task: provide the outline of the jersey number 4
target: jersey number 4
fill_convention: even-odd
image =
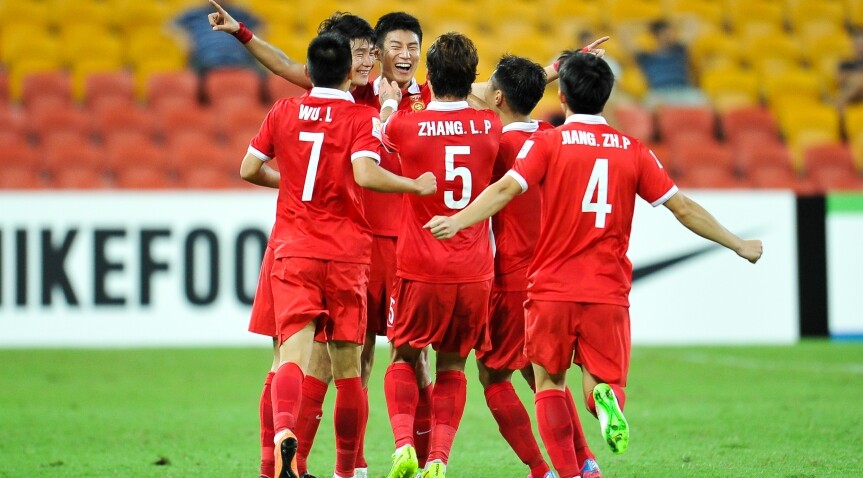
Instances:
[[[613,207],[608,202],[608,159],[597,159],[593,167],[582,202],[582,212],[591,213],[596,213],[595,224],[595,228],[605,228],[607,214],[611,213]],[[595,195],[596,201],[592,201]]]
[[[472,190],[472,176],[470,170],[464,166],[455,167],[455,155],[470,155],[470,146],[445,146],[445,177],[446,181],[454,181],[457,177],[461,177],[462,181],[462,190],[459,200],[455,199],[454,191],[444,191],[444,203],[448,208],[457,210],[465,208],[470,201]]]

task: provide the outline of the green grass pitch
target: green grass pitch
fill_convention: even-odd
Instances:
[[[0,350],[0,477],[257,477],[259,459],[257,405],[264,374],[271,358],[269,349],[228,349],[32,350]],[[807,478],[863,476],[863,344],[808,341],[790,347],[636,347],[633,354],[626,412],[632,435],[629,449],[625,455],[613,456],[600,441],[597,422],[584,411],[581,421],[606,477],[764,477]],[[506,445],[485,405],[474,367],[469,367],[468,404],[448,467],[450,477],[524,477],[528,472]],[[370,390],[371,410],[366,446],[371,476],[382,477],[388,471],[392,442],[381,383],[387,354],[381,347]],[[311,472],[322,478],[333,476],[333,436],[331,415],[322,424],[310,461]],[[516,377],[516,386],[532,415],[532,400],[520,377]],[[331,411],[335,391],[331,387],[326,406]],[[578,386],[578,373],[571,373],[571,383]]]

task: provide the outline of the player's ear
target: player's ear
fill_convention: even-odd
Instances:
[[[562,91],[558,90],[558,98],[560,102],[564,112],[565,114],[567,110],[568,109],[565,97]]]
[[[496,89],[494,98],[495,106],[500,107],[502,104],[504,99],[501,90],[497,90]]]
[[[306,78],[310,79],[309,71],[308,70],[308,66],[306,65],[304,65],[304,74]]]

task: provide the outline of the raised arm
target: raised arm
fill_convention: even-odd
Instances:
[[[305,73],[305,65],[290,58],[282,51],[273,45],[263,40],[244,27],[241,32],[241,25],[225,10],[215,0],[209,0],[210,5],[216,10],[208,15],[209,22],[215,31],[222,31],[233,35],[242,42],[248,51],[271,72],[303,88],[311,88],[312,84]]]
[[[488,81],[474,83],[468,100],[473,107],[481,106],[485,104],[483,99],[488,87]],[[605,50],[598,47],[611,38],[609,36],[605,36],[596,40],[590,44],[578,50],[582,52],[592,53],[600,57],[604,56]],[[558,61],[544,68],[548,84],[558,79],[559,76],[557,71]]]
[[[745,240],[741,239],[729,231],[723,226],[706,210],[695,201],[678,192],[663,204],[674,214],[678,221],[693,232],[700,236],[717,243],[733,251],[743,258],[754,264],[760,259],[763,249],[762,242],[758,240]]]
[[[363,156],[353,159],[352,164],[355,181],[362,187],[373,191],[395,193],[411,193],[423,196],[434,194],[437,188],[435,175],[430,172],[423,173],[416,179],[411,179],[394,174],[381,167],[370,157]]]
[[[434,237],[441,240],[452,238],[459,231],[487,219],[499,211],[515,197],[523,192],[522,186],[511,175],[505,175],[501,179],[489,186],[470,204],[464,209],[452,216],[435,216],[423,227],[430,230]]]

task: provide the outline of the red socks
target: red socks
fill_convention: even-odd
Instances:
[[[434,419],[431,435],[431,446],[428,461],[439,460],[446,464],[457,431],[464,411],[466,399],[466,378],[463,372],[449,370],[436,373],[436,382],[433,389],[432,412]]]
[[[573,425],[574,438],[573,443],[578,462],[579,470],[584,464],[585,460],[595,458],[589,447],[584,434],[570,388],[568,386],[565,390],[567,404]]]
[[[271,384],[272,401],[274,412],[274,431],[277,433],[285,429],[295,429],[301,394],[304,375],[299,366],[291,362],[283,363],[278,369]]]
[[[303,382],[302,393],[296,424],[295,433],[298,439],[297,463],[298,470],[301,474],[307,471],[307,459],[309,454],[322,418],[323,404],[328,387],[328,384],[312,376],[307,376]]]
[[[536,413],[540,435],[544,443],[554,467],[562,478],[576,477],[580,474],[573,443],[573,424],[567,403],[568,399],[565,392],[560,390],[546,390],[535,394]]]
[[[357,398],[363,396],[361,377],[355,377],[335,380],[337,392],[334,415],[336,450],[336,474],[343,477],[352,477],[354,473],[359,438],[362,427],[361,420],[367,413],[365,401]]]
[[[360,418],[360,429],[356,460],[354,468],[367,468],[368,466],[364,454],[364,438],[369,416],[368,397],[368,389],[363,387],[362,394],[362,399],[364,404],[362,416]]]
[[[514,390],[512,383],[507,381],[493,384],[484,390],[487,404],[499,427],[501,433],[521,461],[530,467],[532,477],[541,477],[550,470],[541,453],[533,433],[528,413]]]
[[[272,380],[275,374],[274,372],[269,372],[266,377],[260,399],[259,409],[260,427],[261,451],[261,459],[260,474],[272,477],[274,474],[274,436],[273,413],[271,389]]]
[[[425,466],[430,452],[432,423],[432,400],[434,385],[430,383],[428,386],[419,390],[419,398],[416,410],[415,420],[413,430],[414,443],[419,464],[422,469]]]
[[[390,365],[387,369],[384,380],[385,396],[396,448],[409,444],[413,445],[413,436],[414,422],[419,394],[414,368],[409,363],[399,362]]]

